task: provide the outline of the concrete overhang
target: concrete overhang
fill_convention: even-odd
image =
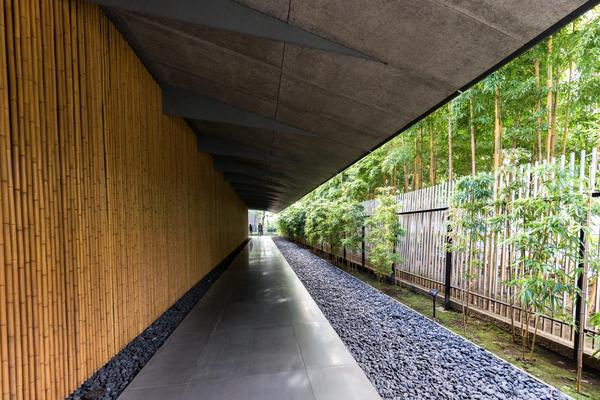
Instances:
[[[200,150],[213,154],[216,168],[222,171],[249,207],[279,211],[387,141],[519,54],[595,5],[598,1],[566,0],[421,0],[417,1],[357,0],[98,0],[100,5],[122,33],[163,90],[163,106],[166,113],[185,118],[198,136]]]

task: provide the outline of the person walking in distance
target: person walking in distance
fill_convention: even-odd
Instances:
[[[261,223],[259,223],[258,226],[258,232],[259,236],[262,236],[263,234],[263,227]]]
[[[253,229],[253,228],[252,224],[249,224],[249,234],[252,235]]]

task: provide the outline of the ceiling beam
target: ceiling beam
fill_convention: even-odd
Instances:
[[[197,147],[199,151],[214,154],[243,158],[268,162],[272,161],[282,164],[288,164],[295,165],[293,161],[289,159],[271,154],[270,149],[267,151],[261,151],[255,147],[251,147],[232,141],[227,141],[206,133],[195,130],[195,133],[197,137]]]
[[[254,166],[234,158],[223,156],[213,156],[214,165],[215,169],[224,173],[230,172],[243,174],[260,178],[273,180],[278,182],[282,181],[286,182],[293,181],[295,177],[281,172]]]
[[[272,203],[282,200],[278,197],[268,196],[259,196],[253,193],[249,193],[239,192],[238,193],[242,199],[247,200],[252,200],[258,202],[268,202]]]
[[[232,0],[90,0],[90,1],[104,6],[121,8],[137,12],[188,22],[276,41],[294,44],[319,50],[367,60],[378,61],[374,58],[359,51],[337,43],[307,31]]]
[[[316,134],[286,124],[278,121],[249,111],[243,110],[219,101],[210,97],[174,87],[163,83],[162,87],[163,99],[163,111],[169,115],[191,119],[211,121],[269,130],[296,135],[316,137]]]
[[[289,189],[290,185],[277,182],[266,179],[257,178],[249,175],[234,173],[224,173],[224,179],[232,183],[252,184],[272,188]]]
[[[257,198],[272,199],[278,199],[282,196],[281,195],[280,193],[270,193],[262,191],[257,188],[236,188],[236,192],[237,190],[240,195],[252,196]]]
[[[288,192],[284,189],[277,189],[260,186],[255,185],[251,184],[237,183],[231,183],[233,187],[237,190],[256,193],[260,194],[264,193],[269,194],[275,194],[279,195]]]

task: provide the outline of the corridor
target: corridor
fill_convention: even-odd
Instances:
[[[361,400],[380,399],[375,390],[349,352],[269,237],[253,238],[228,269],[211,288],[121,395],[120,400],[191,399],[218,400],[270,399]]]

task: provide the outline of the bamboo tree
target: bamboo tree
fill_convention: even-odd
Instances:
[[[448,132],[448,181],[453,181],[453,151],[452,138],[453,134],[452,121],[452,102],[448,102],[448,118],[447,122]]]
[[[500,92],[499,83],[496,83],[494,89],[494,170],[498,170],[500,168],[502,151],[502,123],[501,96]]]
[[[560,86],[560,65],[556,65],[556,75],[554,89],[555,92],[553,97],[552,110],[551,133],[551,157],[555,157],[554,156],[556,152],[557,134],[557,111],[560,92],[559,90]]]
[[[493,176],[488,173],[479,173],[481,174],[464,176],[457,181],[451,200],[450,214],[452,245],[449,249],[453,252],[465,252],[467,256],[465,260],[465,269],[462,275],[464,286],[461,295],[464,333],[466,334],[469,314],[471,287],[473,280],[478,277],[482,266],[480,242],[485,238],[487,231],[484,219],[489,211],[490,203],[493,193]]]
[[[564,114],[562,142],[562,148],[561,153],[564,157],[566,155],[567,139],[568,130],[569,124],[570,110],[571,96],[571,92],[572,72],[573,66],[572,61],[569,61],[568,77],[567,86],[567,96]]]
[[[502,235],[505,241],[520,230],[519,219],[512,219],[507,216],[512,216],[512,203],[514,199],[519,197],[526,182],[519,164],[523,160],[528,159],[529,155],[524,151],[519,149],[504,150],[502,165],[498,171],[498,178],[501,183],[496,187],[495,202],[495,213],[490,216],[485,223],[489,224],[491,231],[498,235]],[[508,278],[507,282],[502,283],[506,285],[509,292],[511,312],[511,331],[513,344],[516,342],[515,321],[515,311],[514,306],[516,297],[510,293],[512,287],[510,283],[517,276],[520,266],[517,262],[512,264],[507,264]],[[510,253],[513,250],[512,246],[507,246]],[[521,250],[521,257],[525,254]],[[509,254],[508,259],[512,259]]]
[[[379,280],[392,274],[392,263],[400,263],[400,257],[394,250],[397,238],[405,233],[396,213],[398,205],[396,199],[390,188],[383,187],[378,190],[378,204],[372,216],[367,219],[367,226],[369,227],[367,239],[371,246],[369,253],[370,264]]]
[[[434,132],[433,127],[432,116],[428,116],[429,128],[429,151],[430,155],[429,176],[429,181],[431,186],[436,185],[436,166],[435,149]]]
[[[414,162],[415,178],[414,189],[421,189],[423,186],[423,171],[422,148],[423,125],[424,124],[420,123],[417,128],[415,134],[415,155]]]
[[[404,164],[403,167],[403,184],[404,192],[408,192],[409,190],[409,175],[408,168],[406,164]]]
[[[534,61],[534,67],[536,98],[535,112],[536,118],[536,129],[535,127],[537,142],[537,158],[538,162],[541,162],[543,153],[542,146],[542,121],[541,98],[540,71],[540,64],[539,59],[536,58]]]
[[[402,164],[403,174],[403,189],[406,194],[409,190],[409,174],[407,162],[403,162]],[[401,146],[404,150],[406,147],[405,135],[401,135]]]
[[[572,55],[573,47],[573,38],[575,34],[576,30],[576,24],[572,22],[571,27],[571,32],[568,38],[569,41],[568,46],[568,73],[566,87],[566,101],[564,110],[563,121],[562,143],[561,148],[561,153],[564,157],[566,155],[567,143],[570,118],[572,95],[573,67],[573,59]]]
[[[553,65],[552,61],[553,51],[553,37],[549,36],[547,40],[547,123],[546,146],[546,160],[550,161],[553,154],[552,149],[552,136],[553,114]]]
[[[469,125],[470,137],[471,159],[471,174],[474,175],[476,174],[476,131],[474,119],[474,111],[473,96],[469,96]]]
[[[577,291],[576,278],[562,267],[562,263],[570,260],[576,265],[579,259],[578,235],[581,230],[585,207],[583,194],[573,188],[579,188],[579,178],[558,163],[545,163],[532,167],[532,174],[539,182],[538,194],[515,199],[506,210],[504,214],[497,217],[499,221],[512,223],[513,227],[510,237],[506,238],[504,244],[513,247],[519,256],[515,258],[513,270],[519,272],[506,284],[515,289],[514,294],[523,306],[526,317],[522,335],[522,346],[524,360],[529,337],[530,317],[534,318],[534,331],[529,351],[531,356],[535,348],[539,317],[545,313],[572,324],[572,315],[564,310],[564,297],[573,299]]]

